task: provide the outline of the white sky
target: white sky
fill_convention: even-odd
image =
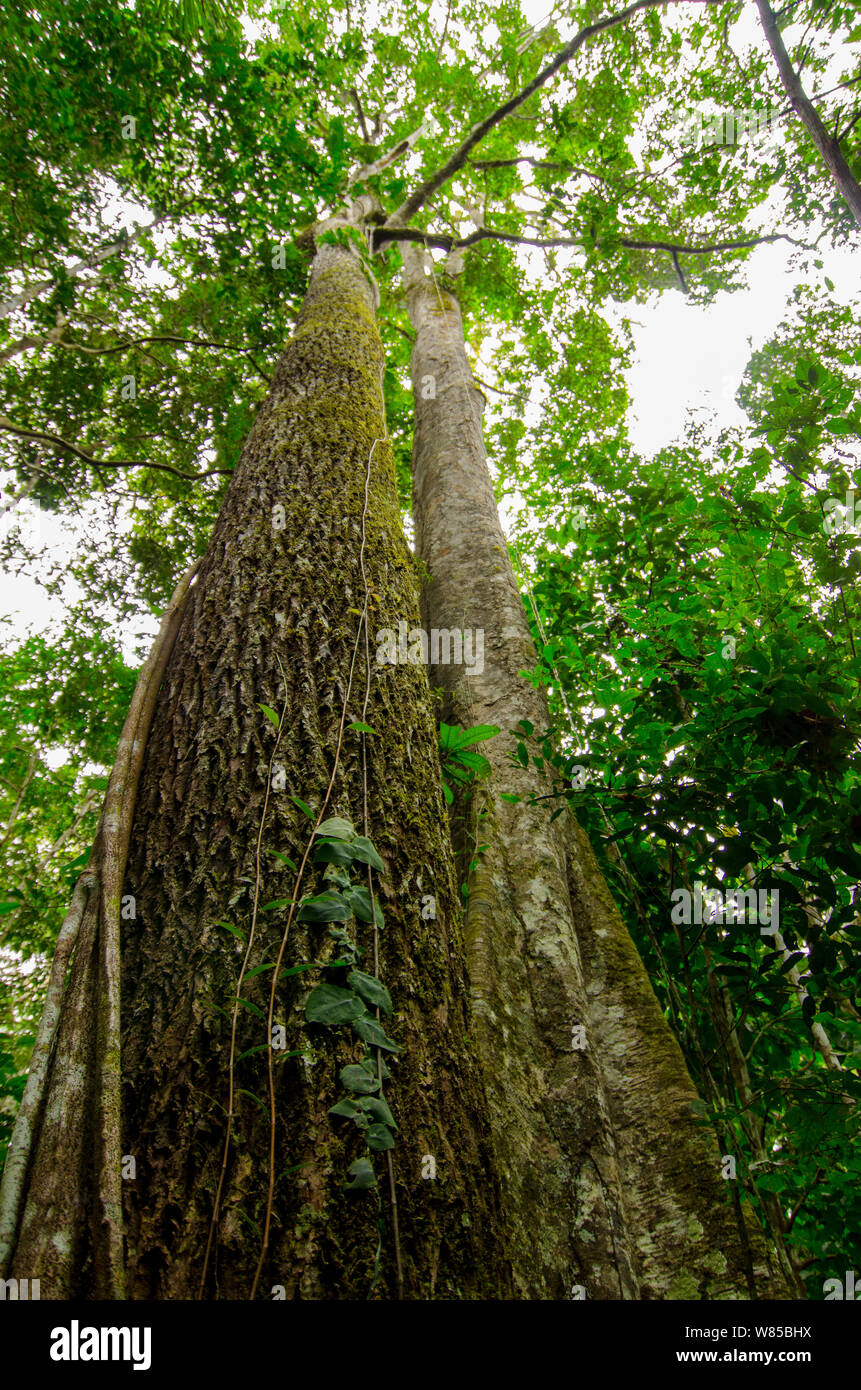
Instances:
[[[633,403],[630,418],[633,445],[646,455],[682,436],[689,410],[713,412],[716,427],[745,424],[746,417],[733,400],[752,350],[761,348],[787,313],[787,302],[799,276],[787,268],[792,247],[783,242],[757,247],[745,265],[750,289],[718,294],[715,303],[705,308],[690,304],[680,292],[665,292],[657,303],[646,307],[628,306],[635,340],[635,358],[626,376]],[[846,304],[861,291],[858,249],[822,253],[825,274],[834,282],[834,298]]]

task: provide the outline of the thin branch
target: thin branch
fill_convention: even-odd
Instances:
[[[12,833],[25,795],[29,785],[33,778],[38,760],[38,754],[33,750],[29,755],[28,767],[23,781],[18,791],[17,798],[4,831],[0,845],[0,849],[6,844]]]
[[[527,395],[527,391],[513,391],[509,389],[499,387],[485,381],[481,378],[473,371],[472,375],[474,379],[480,386],[493,391],[499,394],[504,394],[514,398],[522,403]]]
[[[536,238],[489,228],[481,228],[460,239],[450,235],[430,233],[411,228],[398,228],[387,225],[375,231],[374,235],[388,242],[414,242],[448,251],[468,248],[483,240],[494,240],[516,245],[523,245],[540,248],[595,246],[602,249],[620,246],[630,249],[660,250],[677,255],[703,255],[717,252],[749,249],[762,244],[785,240],[797,246],[805,245],[787,234],[765,234],[739,241],[727,241],[695,245],[657,240],[645,240],[629,238],[590,242],[583,238],[564,237],[556,238]]]
[[[448,0],[445,22],[441,36],[435,52],[435,56],[438,61],[447,35],[451,14],[451,0]]]
[[[216,348],[239,353],[248,357],[255,370],[267,384],[271,384],[271,379],[255,362],[249,349],[213,340],[190,338],[177,335],[148,335],[132,339],[111,347],[93,348],[80,343],[67,341],[59,336],[60,330],[55,330],[42,338],[25,336],[0,353],[0,364],[25,351],[43,347],[53,344],[63,349],[78,351],[91,356],[112,355],[146,343],[177,343],[191,346]]]
[[[387,154],[383,155],[373,163],[361,167],[350,181],[348,188],[353,188],[356,184],[365,182],[381,172],[407,153],[426,130],[427,124],[426,119],[422,124],[400,140]]]
[[[135,228],[133,232],[124,234],[116,240],[103,247],[88,259],[80,261],[65,271],[65,279],[75,279],[129,246],[136,240],[179,213],[188,204],[184,204],[173,212],[164,214],[151,222]],[[54,286],[56,281],[53,276],[40,281],[31,283],[18,293],[0,304],[0,318],[4,318],[22,307],[32,299]]]
[[[391,328],[400,334],[412,344],[416,341],[415,335],[400,325],[389,319],[381,316],[379,322]]]
[[[835,139],[839,144],[849,135],[854,127],[861,118],[861,109],[859,109],[852,119],[842,131],[835,130]]]
[[[420,185],[391,217],[387,226],[403,227],[428,201],[466,162],[470,153],[494,127],[515,111],[563,68],[589,39],[605,31],[618,26],[640,11],[666,4],[666,0],[636,0],[625,9],[585,27],[541,70],[533,80],[472,127],[469,133],[444,163]],[[683,0],[684,3],[719,4],[724,0]]]
[[[683,293],[688,294],[688,288],[678,258],[678,252],[673,249],[670,253],[674,266],[678,276]]]
[[[365,143],[370,144],[371,140],[364,111],[357,88],[354,86],[348,89],[351,96],[359,118],[363,137]]]
[[[0,430],[37,442],[48,443],[67,450],[95,468],[149,468],[167,472],[186,480],[198,480],[215,475],[230,475],[232,470],[216,468],[197,473],[186,473],[167,464],[153,461],[141,460],[100,460],[89,454],[73,443],[53,433],[33,430],[17,426],[4,415],[0,415]]]

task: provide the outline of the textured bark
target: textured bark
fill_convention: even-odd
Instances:
[[[632,1234],[637,1246],[641,1298],[706,1299],[748,1298],[781,1299],[794,1297],[770,1245],[747,1208],[741,1233],[731,1205],[730,1184],[722,1178],[716,1141],[691,1108],[698,1098],[679,1046],[661,1010],[646,971],[604,879],[583,829],[572,819],[569,831],[569,879],[576,927],[587,969],[591,1019],[617,1140]],[[752,1264],[754,1292],[750,1290],[746,1268]]]
[[[417,551],[430,572],[422,602],[427,627],[484,630],[484,671],[480,674],[456,665],[432,667],[431,682],[446,691],[450,720],[463,725],[498,724],[504,732],[481,746],[493,767],[493,777],[472,802],[484,815],[477,833],[488,846],[470,877],[465,926],[479,1043],[484,1061],[507,1207],[513,1221],[515,1278],[525,1297],[567,1298],[576,1284],[591,1298],[635,1298],[634,1252],[629,1244],[614,1140],[592,1040],[584,1049],[572,1046],[573,1028],[588,1024],[585,981],[567,893],[564,838],[544,809],[500,801],[501,790],[527,797],[534,785],[531,773],[506,761],[516,742],[508,732],[523,717],[544,729],[549,721],[542,694],[517,677],[519,671],[534,664],[534,651],[497,513],[484,453],[479,396],[469,376],[458,306],[426,277],[420,253],[403,248],[410,277],[409,309],[417,336],[412,362],[415,391],[414,499]]]
[[[137,786],[158,690],[175,640],[180,610],[195,566],[181,580],[164,614],[157,638],[139,676],[118,745],[88,866],[76,886],[69,912],[59,934],[48,991],[0,1188],[0,1274],[28,1278],[37,1270],[49,1296],[69,1294],[82,1280],[99,1297],[122,1297],[124,1282],[121,1214],[119,951],[122,884]]]
[[[126,1192],[129,1291],[136,1297],[179,1297],[197,1289],[220,1156],[227,1089],[227,1021],[211,1005],[228,1008],[236,985],[238,947],[217,921],[249,922],[256,837],[275,732],[258,710],[258,701],[288,711],[277,759],[285,767],[287,790],[271,792],[263,845],[299,858],[309,827],[288,793],[319,807],[329,777],[365,588],[360,561],[367,478],[364,563],[372,623],[417,607],[416,586],[400,523],[380,386],[383,363],[369,284],[353,254],[328,246],[319,253],[299,324],[279,363],[222,510],[180,633],[152,730],[126,885],[137,897],[138,918],[123,941],[125,1151],[138,1155],[138,1180]],[[425,673],[414,668],[371,667],[368,829],[389,870],[377,885],[387,918],[381,944],[381,974],[396,1004],[389,1032],[403,1047],[386,1094],[400,1129],[395,1156],[406,1296],[469,1297],[506,1287],[498,1213],[479,1075],[467,1042],[468,996]],[[276,1020],[287,1025],[287,1048],[304,1053],[278,1065],[278,1176],[272,1238],[261,1289],[283,1284],[288,1298],[366,1297],[373,1282],[379,1219],[374,1197],[345,1192],[347,1166],[360,1150],[354,1129],[326,1114],[342,1093],[337,1070],[362,1052],[348,1029],[327,1030],[303,1022],[309,975],[298,975],[285,986]],[[225,1186],[211,1290],[223,1296],[247,1296],[256,1259],[268,1171],[268,1119],[258,1104],[243,1093]],[[361,739],[348,733],[329,811],[362,823]],[[320,958],[326,929],[296,926],[285,964]],[[237,1084],[244,1093],[265,1094],[265,1061],[259,1053],[238,1064]],[[259,960],[276,956],[286,914],[261,914]],[[376,1297],[396,1291],[392,1232],[386,1219]],[[288,870],[268,860],[262,900],[290,897],[294,882]],[[242,1013],[238,1053],[266,1041],[261,1021]],[[364,652],[361,648],[346,721],[362,718]],[[266,1012],[266,975],[248,985],[247,997]],[[437,1181],[421,1179],[424,1154],[437,1159]],[[421,918],[425,894],[436,897],[436,920]],[[273,530],[273,507],[285,510],[284,529]],[[376,1162],[383,1197],[385,1164]]]
[[[745,1257],[720,1172],[716,1145],[698,1127],[690,1105],[697,1097],[677,1045],[583,833],[571,817],[551,823],[547,808],[502,802],[501,793],[547,793],[544,775],[511,762],[512,730],[524,718],[542,732],[550,724],[545,699],[517,672],[535,667],[535,653],[488,476],[481,427],[481,407],[466,357],[459,309],[454,297],[438,290],[417,251],[404,247],[410,314],[417,335],[412,360],[416,413],[413,465],[417,550],[429,573],[422,604],[427,627],[484,630],[484,671],[440,664],[431,670],[432,683],[444,689],[452,722],[498,724],[504,733],[482,745],[493,772],[479,794],[473,833],[486,848],[470,877],[466,924],[469,966],[505,1194],[513,1217],[515,1279],[528,1297],[557,1298],[579,1283],[591,1298],[746,1298]],[[759,1231],[752,1231],[763,1297],[787,1296],[771,1277]],[[572,1049],[572,1026],[585,1024],[587,1050]]]
[[[401,527],[381,397],[382,351],[374,320],[372,291],[357,257],[343,247],[325,246],[316,254],[307,299],[241,457],[184,613],[155,713],[138,796],[124,891],[135,896],[136,920],[122,923],[123,1153],[136,1159],[136,1179],[123,1182],[128,1298],[197,1298],[224,1146],[231,1013],[243,949],[220,922],[248,930],[256,887],[262,903],[291,896],[296,878],[269,850],[300,859],[311,828],[290,793],[319,808],[330,778],[356,639],[366,596],[372,625],[417,615],[417,585]],[[395,1003],[386,1031],[401,1045],[385,1093],[399,1128],[394,1157],[405,1297],[503,1297],[511,1289],[481,1074],[469,1042],[469,999],[456,891],[426,674],[420,667],[370,667],[370,700],[364,716],[365,648],[360,640],[345,721],[365,719],[377,732],[368,738],[368,830],[389,871],[374,884],[387,919],[380,935],[380,974]],[[347,1167],[364,1149],[353,1126],[326,1113],[343,1094],[337,1072],[363,1052],[348,1027],[329,1029],[304,1022],[304,1001],[319,976],[310,970],[279,986],[276,1022],[286,1026],[288,1056],[275,1064],[277,1143],[274,1218],[258,1296],[282,1285],[287,1298],[383,1298],[397,1295],[396,1265],[384,1155],[375,1158],[379,1194],[346,1192]],[[265,1049],[236,1062],[237,1104],[206,1294],[215,1297],[248,1297],[259,1255],[268,1181],[267,1055]],[[328,811],[363,824],[362,739],[347,731]],[[284,966],[331,956],[335,946],[323,926],[293,926]],[[285,908],[259,913],[250,966],[276,959],[287,915]],[[241,1009],[236,1056],[267,1042],[265,1021]],[[271,975],[248,978],[242,996],[266,1015]],[[258,704],[286,711],[277,752],[275,731]],[[256,883],[256,848],[268,783],[268,807],[262,835],[262,882]],[[371,928],[358,927],[366,968],[373,970]],[[91,1293],[85,1261],[78,1261],[73,1292]],[[43,1276],[42,1297],[59,1295],[37,1260],[24,1273]],[[422,1178],[423,1156],[435,1158],[437,1179]],[[317,874],[305,877],[303,892],[325,886]],[[435,898],[436,917],[421,914],[428,894]]]

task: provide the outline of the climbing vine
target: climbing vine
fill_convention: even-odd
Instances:
[[[365,1045],[363,1060],[343,1067],[339,1078],[348,1094],[329,1109],[330,1116],[351,1120],[361,1133],[370,1152],[393,1149],[396,1124],[383,1095],[383,1082],[390,1074],[381,1054],[399,1052],[398,1045],[384,1032],[379,1015],[392,1013],[392,1000],[377,974],[371,975],[358,968],[364,953],[351,934],[350,923],[370,923],[378,930],[384,925],[383,914],[375,898],[370,879],[367,887],[352,878],[355,864],[383,873],[385,866],[368,838],[357,834],[350,822],[334,816],[317,827],[313,859],[331,886],[318,895],[304,898],[300,906],[298,921],[328,925],[328,931],[338,947],[339,958],[329,963],[324,972],[328,978],[313,989],[306,1003],[305,1015],[308,1022],[330,1027],[348,1024]],[[377,1185],[372,1164],[368,1156],[357,1159],[350,1167],[350,1190],[366,1190]]]

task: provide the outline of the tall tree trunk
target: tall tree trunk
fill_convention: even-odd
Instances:
[[[528,796],[549,791],[544,772],[521,768],[510,756],[517,740],[509,733],[525,718],[540,732],[550,726],[546,701],[518,672],[535,667],[535,653],[487,472],[479,398],[466,357],[459,306],[452,295],[440,291],[418,251],[403,247],[411,319],[417,335],[411,361],[415,396],[414,509],[418,553],[430,574],[422,596],[426,626],[484,631],[484,669],[440,664],[430,670],[432,683],[444,689],[452,722],[498,724],[504,733],[482,745],[493,774],[473,802],[473,842],[486,845],[470,878],[466,930],[470,974],[505,1194],[513,1214],[515,1279],[528,1297],[559,1298],[575,1283],[591,1298],[748,1298],[744,1252],[732,1215],[714,1142],[704,1135],[691,1108],[697,1095],[638,955],[607,888],[587,839],[572,818],[551,823],[547,802],[529,806]],[[779,1277],[772,1278],[761,1233],[752,1229],[759,1297],[787,1297]],[[521,797],[517,805],[501,800],[503,792]]]
[[[469,1040],[469,1001],[456,890],[426,673],[420,667],[367,665],[361,613],[382,627],[419,613],[414,568],[403,538],[381,393],[382,357],[371,288],[357,256],[343,247],[325,246],[317,252],[305,303],[239,462],[181,623],[155,712],[136,807],[124,891],[134,899],[135,918],[122,923],[122,1153],[133,1158],[137,1176],[124,1182],[127,1297],[197,1298],[222,1169],[230,1078],[230,1020],[243,950],[222,922],[248,933],[258,903],[293,897],[295,876],[271,851],[301,860],[312,826],[291,797],[321,809],[330,779],[334,787],[325,811],[366,827],[387,868],[374,882],[386,919],[379,937],[379,972],[395,1003],[385,1029],[403,1049],[390,1063],[385,1095],[399,1127],[393,1163],[401,1243],[396,1250],[385,1155],[376,1156],[377,1192],[346,1192],[348,1166],[360,1151],[355,1127],[326,1113],[343,1095],[338,1071],[362,1053],[350,1030],[305,1023],[304,1003],[317,972],[295,973],[278,989],[275,1021],[287,1030],[284,1060],[274,1059],[277,1136],[272,1230],[259,1288],[264,1298],[280,1285],[290,1298],[415,1297],[503,1297],[511,1288],[482,1080]],[[269,1160],[267,1013],[271,973],[246,976],[236,1046],[234,1115],[205,1290],[210,1297],[249,1296],[265,1223]],[[97,1213],[80,1211],[75,1231],[53,1228],[49,1194],[77,1180],[37,1141],[30,1173],[31,1202],[12,1262],[12,1273],[44,1278],[42,1296],[102,1293],[90,1265]],[[283,966],[331,957],[336,947],[324,926],[293,923]],[[289,909],[258,911],[249,968],[276,961]],[[373,973],[373,928],[358,927],[364,970]],[[336,766],[340,727],[358,719],[370,725],[363,772],[362,734],[346,729]],[[280,734],[259,709],[262,702],[282,713]],[[309,869],[300,891],[325,886]]]
[[[793,107],[803,124],[813,145],[818,152],[857,222],[861,225],[861,186],[852,171],[837,139],[829,134],[816,109],[806,94],[784,44],[776,17],[767,0],[756,0],[763,30],[775,60],[782,84]]]

